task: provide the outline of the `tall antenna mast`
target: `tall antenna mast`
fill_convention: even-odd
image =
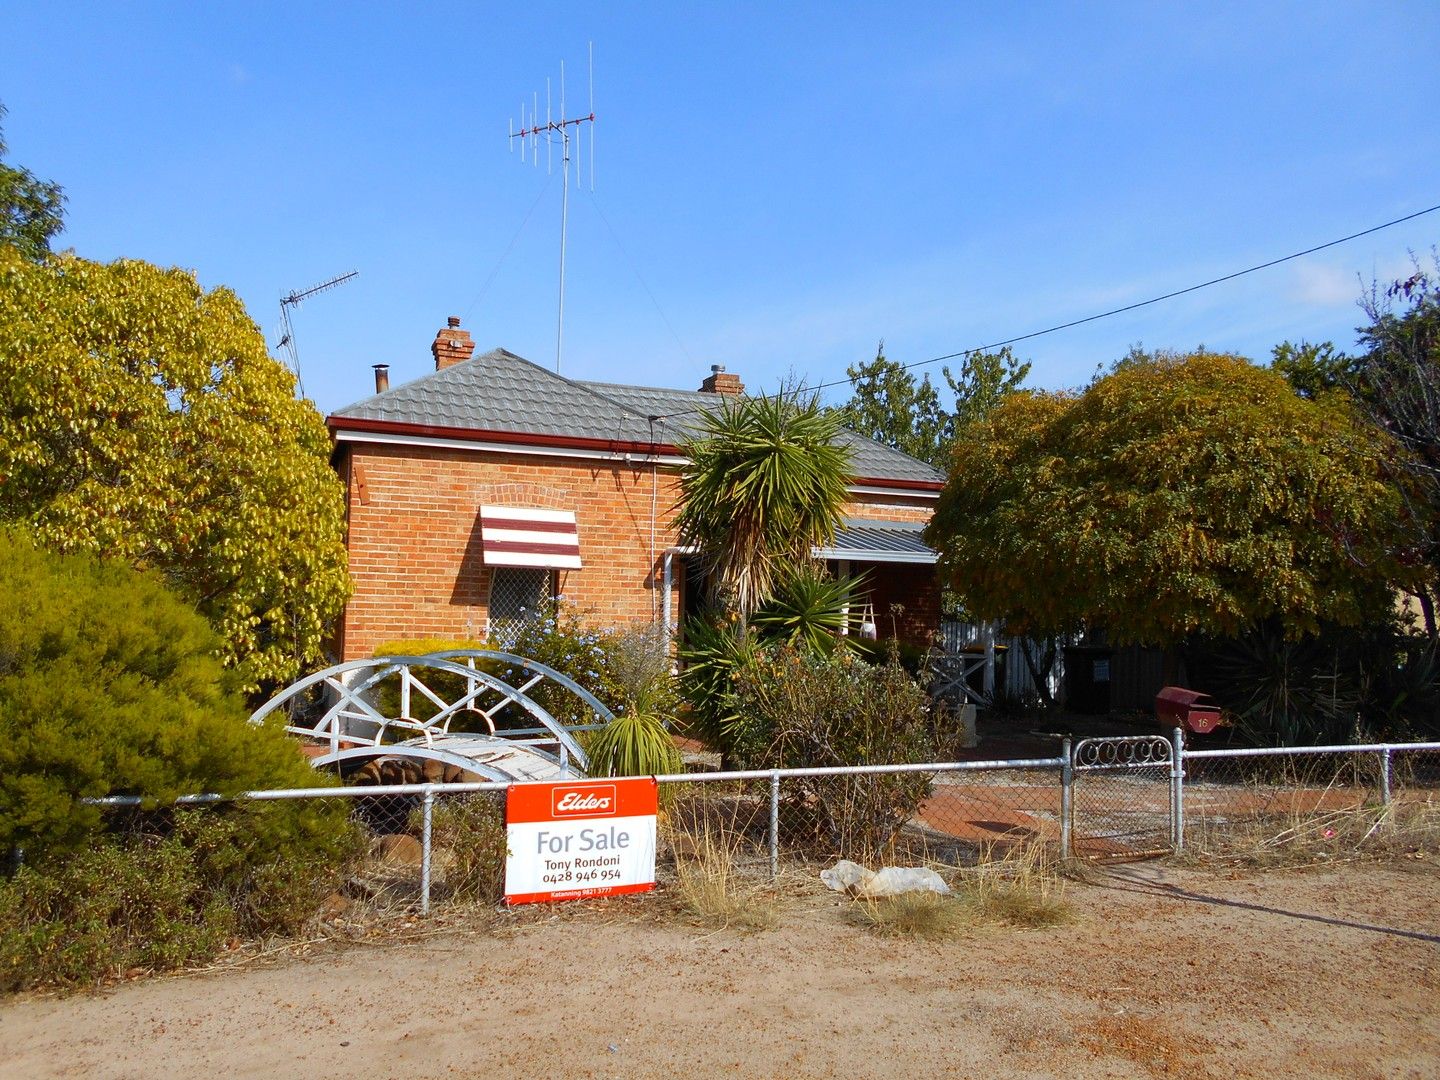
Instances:
[[[357,276],[358,271],[351,271],[304,290],[293,291],[280,299],[280,309],[282,336],[277,347],[286,348],[290,361],[290,366],[296,377],[298,387],[301,397],[306,396],[299,363],[298,347],[290,314],[291,309],[297,307],[305,299],[343,284]]]
[[[563,353],[566,248],[568,224],[568,195],[570,183],[572,137],[575,143],[575,170],[577,183],[583,182],[583,140],[580,133],[588,130],[590,137],[590,191],[594,191],[594,144],[593,41],[589,47],[589,114],[567,119],[564,61],[560,63],[558,120],[554,114],[550,82],[547,78],[547,98],[545,119],[542,123],[538,115],[538,93],[533,96],[529,111],[522,99],[519,130],[515,130],[515,120],[511,118],[509,140],[512,153],[518,141],[522,163],[528,158],[537,168],[541,143],[546,148],[547,172],[553,172],[553,150],[559,146],[562,159],[562,195],[557,322],[556,373],[560,373]]]

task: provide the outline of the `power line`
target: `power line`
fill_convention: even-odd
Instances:
[[[900,370],[908,370],[996,349],[1142,308],[1219,284],[1325,250],[1435,212],[1440,209],[1439,204],[1349,235],[1190,286],[1106,311],[1001,340],[902,365]],[[852,380],[848,377],[818,384],[807,389],[815,391],[851,384]],[[699,406],[664,415],[671,417],[701,411],[704,407]]]
[[[536,209],[553,183],[553,173],[541,189],[518,227],[478,293],[465,312],[465,319],[469,319],[471,313],[477,304],[484,298],[499,272],[510,255]]]
[[[683,341],[674,328],[640,270],[639,265],[626,248],[592,191],[590,195],[591,201],[617,247],[626,260],[651,302],[657,313],[688,360],[693,364],[693,359]]]

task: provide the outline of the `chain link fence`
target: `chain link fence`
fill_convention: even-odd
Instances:
[[[1172,739],[1154,736],[1068,741],[1054,758],[660,776],[657,873],[662,888],[687,866],[714,861],[747,878],[766,881],[787,870],[812,874],[842,858],[870,866],[936,864],[970,868],[1036,849],[1051,857],[1103,860],[1143,857],[1182,849],[1208,856],[1262,858],[1307,845],[1342,847],[1380,838],[1408,844],[1418,837],[1440,840],[1440,743],[1264,750],[1186,750],[1177,734]],[[251,792],[242,801],[297,799],[345,800],[360,854],[331,906],[370,913],[430,911],[433,905],[498,902],[504,893],[506,783],[461,783]],[[111,829],[140,833],[156,813],[127,797],[94,801],[107,808]],[[215,805],[218,796],[188,796],[179,805]]]
[[[1183,818],[1185,846],[1192,852],[1270,862],[1300,851],[1332,856],[1366,843],[1375,846],[1423,843],[1440,832],[1440,745],[1432,744],[1379,744],[1367,747],[1296,748],[1284,751],[1196,750],[1184,752]]]

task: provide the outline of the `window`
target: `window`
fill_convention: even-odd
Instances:
[[[538,616],[545,605],[551,600],[553,575],[551,570],[510,567],[493,567],[491,571],[488,611],[489,635],[493,642],[506,642],[513,639],[525,624]]]

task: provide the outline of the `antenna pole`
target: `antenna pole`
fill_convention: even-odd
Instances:
[[[557,312],[556,373],[561,371],[563,355],[565,284],[568,225],[568,199],[571,162],[572,127],[576,139],[581,138],[580,125],[591,125],[591,190],[594,190],[594,143],[593,126],[596,118],[593,105],[593,42],[590,49],[590,73],[589,78],[590,114],[572,119],[566,117],[564,65],[560,66],[559,99],[559,119],[555,118],[553,111],[552,84],[547,78],[547,103],[546,120],[542,125],[538,119],[538,94],[527,124],[522,103],[521,130],[511,130],[510,140],[519,139],[521,144],[521,160],[524,161],[526,143],[530,142],[532,165],[538,166],[539,141],[544,141],[547,148],[547,172],[550,168],[554,146],[558,143],[562,151],[562,195]],[[583,184],[583,160],[576,159],[577,181]]]
[[[568,130],[562,127],[563,157],[562,199],[557,326],[556,373],[560,374],[563,351],[566,245],[568,218],[568,197],[570,162],[570,136]]]

